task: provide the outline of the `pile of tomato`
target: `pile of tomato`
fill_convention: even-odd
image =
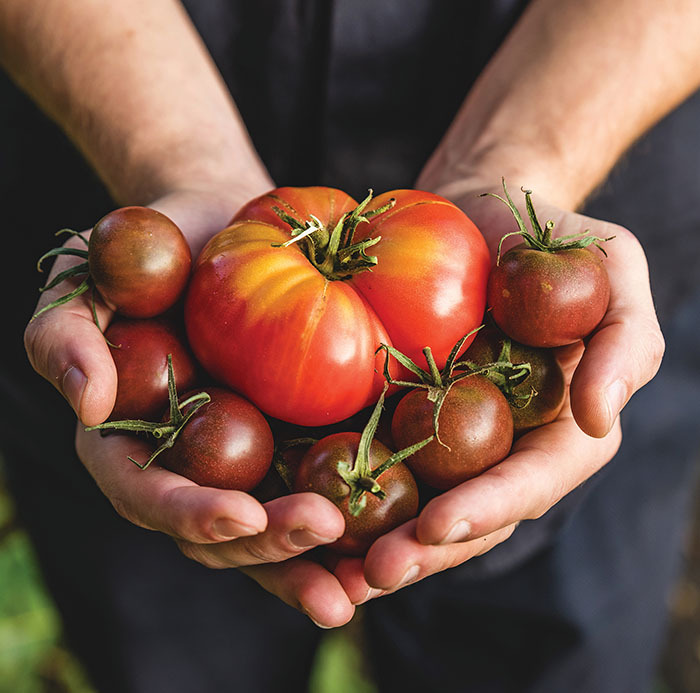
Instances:
[[[248,491],[265,500],[283,493],[313,491],[330,498],[344,513],[347,531],[332,547],[343,554],[362,555],[377,537],[417,515],[422,495],[447,490],[479,474],[507,457],[515,438],[554,420],[563,406],[566,385],[553,348],[580,340],[593,330],[607,309],[609,286],[603,259],[588,247],[607,238],[552,239],[550,222],[541,227],[526,190],[529,232],[504,186],[505,202],[514,214],[523,243],[492,260],[481,232],[457,206],[435,194],[414,190],[396,190],[357,202],[340,190],[322,187],[279,188],[249,202],[233,218],[230,225],[212,238],[192,265],[186,240],[172,221],[154,210],[132,206],[113,211],[96,224],[84,249],[50,251],[45,257],[70,251],[85,261],[57,277],[50,286],[72,276],[83,277],[77,288],[51,306],[90,290],[117,312],[105,333],[119,375],[116,404],[101,432],[124,429],[153,440],[153,456],[139,467],[157,463],[202,485]]]

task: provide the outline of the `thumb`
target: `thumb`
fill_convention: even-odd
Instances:
[[[593,336],[589,340],[581,360],[575,371],[571,385],[571,405],[574,416],[581,429],[593,437],[603,437],[608,433],[620,412],[633,393],[653,378],[659,367],[664,353],[664,341],[656,316],[653,303],[646,260],[642,247],[630,232],[617,226],[614,239],[609,245],[609,254],[606,262],[611,285],[611,298],[608,310]]]
[[[105,337],[95,323],[89,301],[81,296],[67,304],[53,308],[30,322],[25,330],[24,343],[29,360],[36,371],[55,386],[67,400],[81,421],[87,426],[99,424],[107,418],[112,410],[116,398],[117,380],[116,369]],[[110,313],[102,306],[99,311],[101,324],[106,324]],[[43,296],[40,305],[45,302]]]

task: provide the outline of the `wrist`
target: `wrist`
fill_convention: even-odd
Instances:
[[[537,149],[528,144],[501,140],[498,144],[483,137],[483,142],[475,143],[472,147],[454,145],[447,139],[438,148],[426,165],[418,178],[417,187],[431,191],[457,202],[483,192],[494,192],[502,194],[502,178],[506,181],[510,191],[515,192],[523,188],[532,190],[540,197],[562,209],[576,210],[590,190],[586,187],[577,187],[573,181],[569,181],[563,158],[544,148]]]
[[[183,232],[190,245],[193,257],[197,257],[203,246],[212,236],[227,226],[236,212],[249,200],[270,190],[273,186],[272,181],[263,176],[258,179],[248,179],[243,182],[216,181],[206,184],[199,182],[195,185],[165,191],[155,199],[146,200],[142,203],[161,212],[173,220]]]

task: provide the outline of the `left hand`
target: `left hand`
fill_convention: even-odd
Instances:
[[[568,400],[556,421],[532,431],[516,441],[508,458],[476,477],[432,499],[418,517],[378,539],[370,549],[365,559],[341,559],[334,571],[352,602],[358,604],[390,592],[483,554],[510,537],[520,521],[540,517],[563,497],[590,477],[613,457],[621,442],[619,417],[609,433],[602,438],[589,437],[575,423]],[[582,350],[579,345],[558,350],[569,381]]]

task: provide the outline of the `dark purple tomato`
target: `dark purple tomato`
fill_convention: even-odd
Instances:
[[[297,471],[294,483],[294,492],[315,492],[331,500],[341,511],[345,519],[345,532],[330,548],[341,554],[359,556],[364,555],[372,543],[379,537],[416,516],[418,508],[418,491],[415,480],[403,462],[399,462],[380,475],[377,480],[386,496],[383,500],[368,492],[364,494],[366,506],[354,517],[349,510],[350,487],[338,473],[338,463],[343,462],[352,466],[356,458],[361,434],[348,432],[333,434],[324,438],[310,448],[304,456]],[[393,452],[375,439],[371,444],[369,455],[371,469],[375,469],[391,456]]]
[[[521,244],[503,254],[498,265],[493,267],[489,278],[487,300],[494,321],[511,338],[523,344],[538,347],[554,347],[570,344],[585,337],[592,332],[604,316],[608,306],[610,293],[609,279],[602,260],[586,247],[546,252]]]
[[[513,364],[529,363],[531,367],[531,374],[513,389],[514,398],[510,403],[514,421],[514,432],[518,435],[555,420],[563,405],[566,393],[564,374],[552,350],[527,346],[511,340],[510,359]],[[500,355],[505,335],[494,327],[485,327],[477,333],[476,338],[462,357],[479,365],[484,365],[495,362]]]
[[[138,419],[150,421],[157,420],[168,405],[168,379],[167,356],[172,353],[173,369],[178,392],[183,392],[194,387],[196,379],[196,367],[195,362],[184,342],[184,337],[171,322],[164,319],[129,320],[119,319],[111,323],[105,333],[106,338],[117,348],[112,348],[111,352],[117,371],[118,382],[116,402],[108,420]]]
[[[247,400],[232,392],[218,387],[205,387],[182,396],[181,401],[202,390],[211,396],[211,401],[200,407],[180,432],[173,446],[160,454],[156,459],[160,465],[203,486],[249,491],[255,488],[264,478],[271,464],[274,446],[272,433],[266,420],[257,408]],[[188,413],[185,405],[183,413]]]
[[[443,445],[435,439],[407,459],[406,463],[417,479],[434,488],[446,490],[474,477],[505,458],[510,450],[513,438],[513,418],[508,403],[498,387],[482,376],[474,375],[455,382],[445,398],[439,416],[439,435]],[[392,436],[399,448],[405,448],[430,436],[434,431],[433,417],[434,403],[429,400],[425,389],[416,388],[403,397],[396,408],[392,421]]]
[[[191,254],[189,246],[182,232],[168,217],[157,211],[146,207],[125,207],[110,212],[95,224],[89,240],[88,256],[89,272],[98,291],[108,306],[126,317],[147,318],[161,314],[176,302],[185,289],[191,271]]]

